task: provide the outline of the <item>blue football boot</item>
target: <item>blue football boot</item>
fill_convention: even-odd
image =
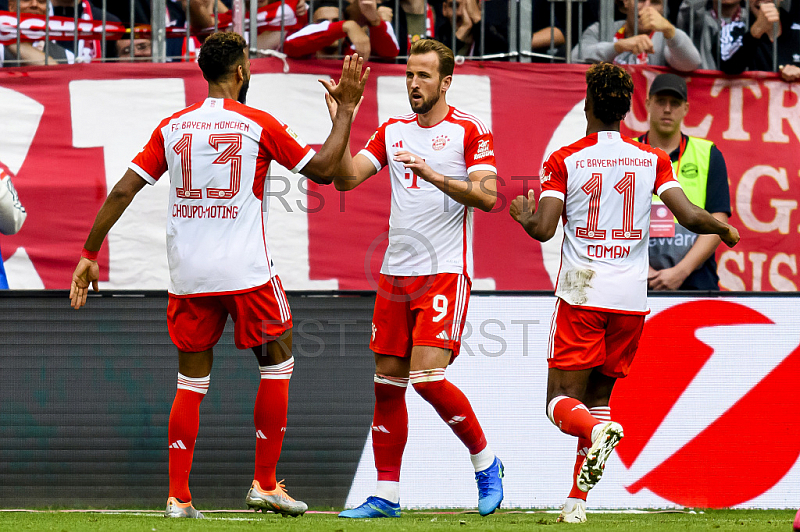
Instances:
[[[368,518],[399,518],[401,514],[399,503],[395,504],[385,499],[374,496],[370,496],[363,504],[358,507],[339,513],[338,517],[359,519]]]
[[[482,471],[476,472],[475,476],[478,486],[479,495],[478,508],[481,516],[485,516],[494,513],[501,503],[503,499],[503,490],[502,479],[504,475],[504,467],[499,458],[495,457],[494,461],[490,467]]]

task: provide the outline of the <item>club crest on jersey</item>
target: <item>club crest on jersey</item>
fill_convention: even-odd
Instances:
[[[441,135],[434,138],[432,142],[432,148],[437,151],[443,150],[447,143],[451,139],[445,135]]]
[[[492,148],[491,150],[490,142],[487,138],[483,140],[479,140],[478,147],[475,155],[473,160],[476,160],[491,156],[495,156]]]

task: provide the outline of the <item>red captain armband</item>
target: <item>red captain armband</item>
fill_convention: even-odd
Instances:
[[[81,253],[81,257],[84,258],[94,261],[97,261],[97,258],[99,254],[99,250],[97,251],[90,251],[85,248],[83,248]]]

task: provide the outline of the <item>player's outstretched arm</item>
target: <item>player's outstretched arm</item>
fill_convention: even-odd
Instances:
[[[362,155],[357,154],[354,158],[352,155],[349,138],[347,144],[340,161],[333,182],[335,188],[339,191],[347,191],[355,188],[377,172],[372,162]],[[326,93],[325,98],[329,113],[332,121],[334,121],[338,110],[338,105],[331,95]],[[363,99],[363,95],[353,113],[352,121],[354,122]],[[335,87],[338,83],[334,80],[330,80],[331,86]]]
[[[349,141],[351,126],[356,107],[360,103],[369,73],[369,68],[363,71],[363,59],[356,54],[352,56],[346,56],[343,63],[342,75],[337,85],[325,80],[319,80],[323,85],[337,105],[336,113],[333,122],[333,127],[327,139],[320,149],[303,169],[301,173],[310,179],[318,183],[328,184],[332,182],[338,171],[345,150]]]
[[[561,199],[549,196],[541,199],[537,210],[535,196],[533,190],[529,190],[527,198],[520,195],[511,202],[509,213],[513,219],[519,223],[531,237],[541,242],[549,241],[555,234],[562,212],[564,203]]]
[[[136,195],[144,186],[147,182],[129,168],[122,178],[112,189],[98,213],[92,228],[84,246],[85,249],[91,252],[98,252],[105,237]],[[82,256],[73,274],[70,291],[71,307],[78,309],[85,305],[90,283],[95,292],[99,291],[98,283],[99,275],[99,268],[96,261]]]
[[[698,234],[717,234],[727,246],[734,247],[740,238],[737,228],[719,220],[703,209],[698,207],[689,201],[682,189],[678,187],[673,187],[661,193],[660,196],[665,205],[669,208],[682,226]]]

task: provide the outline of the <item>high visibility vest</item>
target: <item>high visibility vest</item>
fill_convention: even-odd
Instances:
[[[678,160],[672,163],[678,181],[687,197],[695,205],[705,209],[708,175],[710,164],[710,155],[711,149],[714,145],[712,141],[689,136],[683,153]],[[658,196],[654,195],[654,203],[663,203]]]
[[[673,162],[673,166],[676,176],[688,199],[697,206],[705,208],[711,148],[715,145],[711,141],[694,137],[689,137],[684,152],[678,161]]]

